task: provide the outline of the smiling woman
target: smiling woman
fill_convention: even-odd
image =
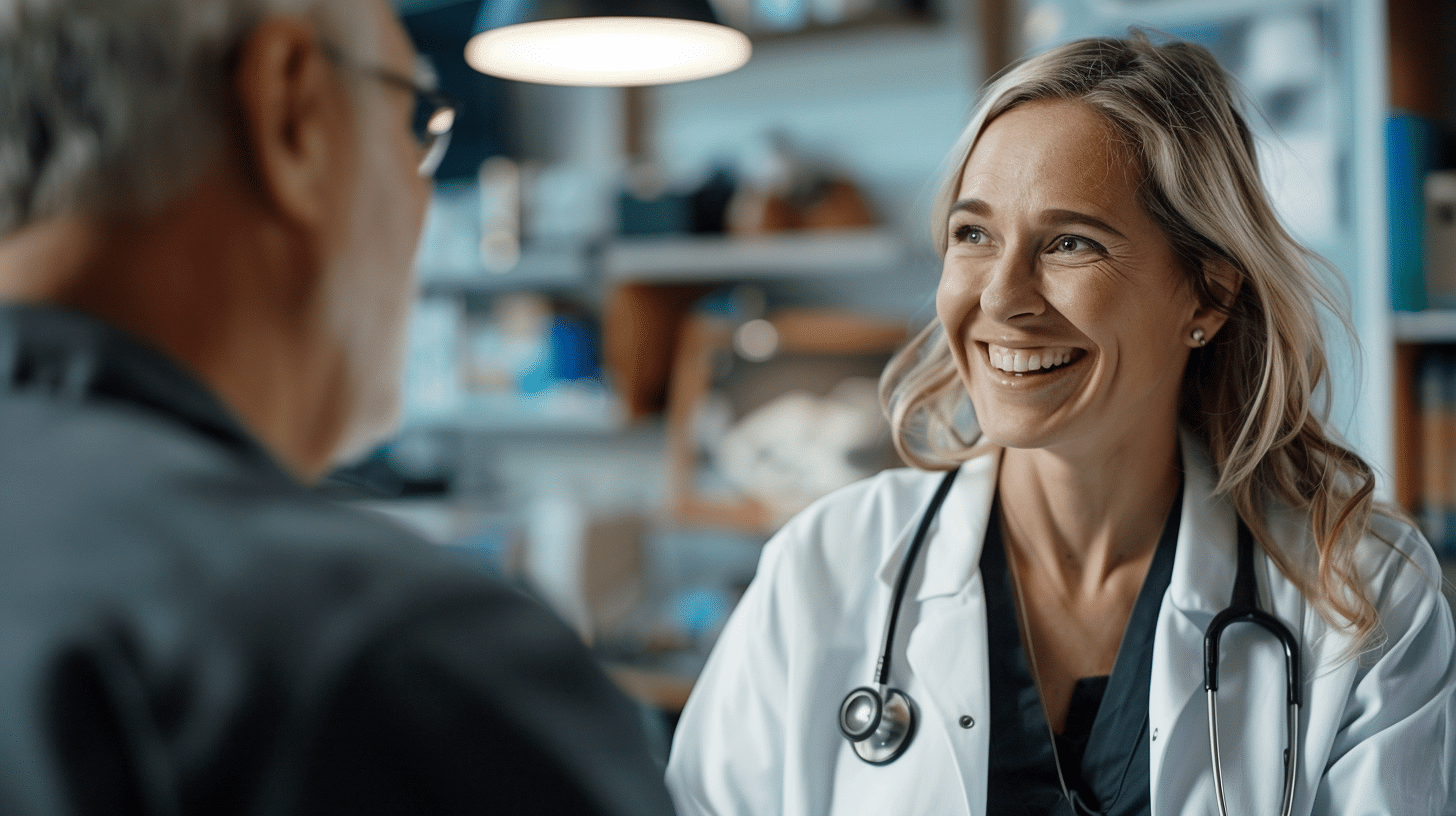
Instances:
[[[1136,163],[1103,117],[1079,100],[1029,102],[1002,115],[986,128],[967,162],[950,216],[943,274],[937,298],[938,314],[961,382],[974,407],[985,439],[1014,448],[1050,449],[1072,457],[1159,438],[1166,450],[1139,452],[1171,462],[1181,379],[1195,328],[1213,338],[1225,317],[1213,306],[1200,306],[1182,274],[1170,242],[1138,203]]]
[[[681,718],[667,777],[680,813],[1249,814],[1450,813],[1450,757],[1456,756],[1456,639],[1431,547],[1402,519],[1374,506],[1370,467],[1326,429],[1318,396],[1326,366],[1317,304],[1335,309],[1314,271],[1320,263],[1280,226],[1258,176],[1254,145],[1222,70],[1203,48],[1177,41],[1159,46],[1137,31],[1128,38],[1075,41],[1019,64],[989,86],[948,163],[932,226],[943,263],[935,320],[886,367],[880,391],[902,455],[921,470],[891,471],[831,495],[792,520],[765,549],[758,575],[728,625]]]

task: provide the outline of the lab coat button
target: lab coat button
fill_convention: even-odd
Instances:
[[[968,715],[964,715],[959,718],[959,723],[961,727],[967,729],[972,728],[975,724],[974,718]]]
[[[1152,741],[1156,741],[1158,737],[1159,732],[1157,728],[1153,728],[1152,735],[1151,737]]]

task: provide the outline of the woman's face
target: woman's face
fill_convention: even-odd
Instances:
[[[1032,102],[1000,115],[984,129],[963,171],[958,196],[949,216],[949,238],[936,307],[982,430],[989,441],[1012,448],[1062,448],[1098,455],[1141,434],[1175,429],[1179,388],[1190,349],[1188,339],[1201,312],[1183,278],[1169,242],[1136,199],[1138,166],[1114,129],[1093,109],[1077,101]]]

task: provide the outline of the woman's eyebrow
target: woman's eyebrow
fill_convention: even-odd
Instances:
[[[1127,239],[1121,232],[1103,220],[1087,213],[1066,209],[1051,209],[1040,213],[1041,220],[1046,224],[1057,226],[1079,224],[1091,227],[1125,240]],[[993,209],[989,203],[977,198],[969,198],[956,201],[951,207],[949,214],[953,215],[958,212],[966,212],[970,214],[985,217],[992,215]]]
[[[1059,226],[1063,225],[1080,224],[1111,234],[1120,239],[1126,240],[1125,236],[1118,230],[1103,220],[1089,214],[1067,209],[1054,209],[1041,212],[1042,219],[1046,224]]]
[[[953,214],[957,212],[967,212],[974,215],[987,216],[991,214],[991,208],[989,204],[982,200],[974,198],[957,200],[950,208],[949,214]]]

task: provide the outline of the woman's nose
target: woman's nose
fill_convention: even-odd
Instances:
[[[980,297],[981,310],[990,318],[999,322],[1010,322],[1018,318],[1036,316],[1044,313],[1047,305],[1038,287],[1039,282],[1034,260],[1025,258],[1019,253],[1008,252],[999,257],[991,267]]]

